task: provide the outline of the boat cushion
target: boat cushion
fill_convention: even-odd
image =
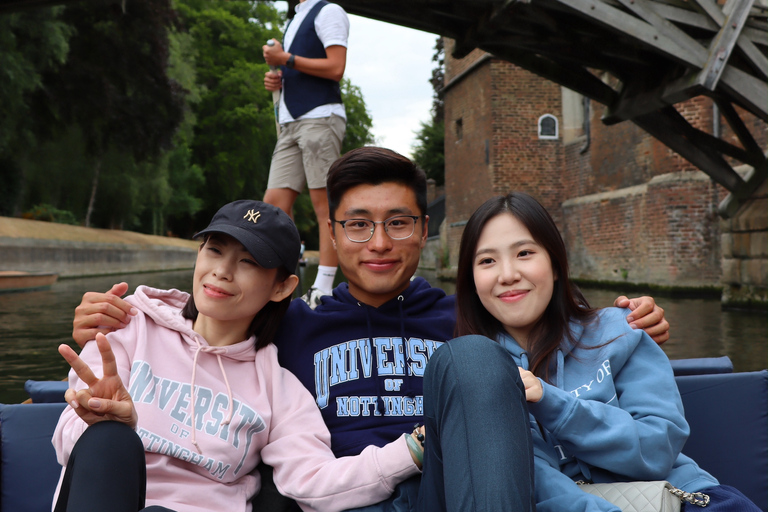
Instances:
[[[730,485],[738,489],[758,505],[764,511],[768,511],[768,423],[768,370],[753,372],[741,372],[728,374],[697,375],[676,377],[685,410],[685,415],[691,428],[691,433],[683,451],[723,484]]]
[[[0,510],[19,512],[37,512],[50,511],[54,492],[61,472],[61,467],[57,462],[55,452],[51,441],[54,429],[66,404],[61,402],[53,404],[0,404]]]
[[[26,392],[30,395],[33,403],[55,403],[64,402],[64,394],[68,388],[68,381],[43,381],[27,380],[24,387]]]

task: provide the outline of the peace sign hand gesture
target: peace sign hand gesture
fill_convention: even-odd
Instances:
[[[96,342],[103,362],[103,377],[98,379],[88,365],[67,345],[63,344],[59,346],[59,352],[75,371],[81,380],[87,384],[89,388],[77,391],[71,388],[66,391],[65,398],[81,419],[89,425],[102,421],[117,421],[127,424],[133,428],[137,425],[138,417],[131,397],[118,374],[116,361],[110,345],[105,335],[98,332],[96,336]]]

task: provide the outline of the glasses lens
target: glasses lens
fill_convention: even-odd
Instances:
[[[394,217],[387,220],[385,226],[386,231],[391,238],[397,240],[408,238],[413,234],[415,226],[415,221],[412,217],[406,216]]]
[[[348,238],[352,241],[364,242],[371,238],[373,227],[374,225],[372,221],[361,219],[353,219],[345,222],[343,227]]]

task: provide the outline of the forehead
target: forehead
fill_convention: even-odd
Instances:
[[[479,251],[495,245],[506,246],[507,244],[530,243],[536,243],[533,236],[525,225],[513,215],[508,212],[503,212],[489,219],[483,227],[478,239],[477,250]]]
[[[346,191],[340,201],[336,212],[336,216],[348,216],[352,215],[363,216],[384,216],[400,214],[417,215],[424,214],[419,210],[415,192],[409,187],[403,184],[394,182],[388,182],[374,185],[369,184],[359,185]]]

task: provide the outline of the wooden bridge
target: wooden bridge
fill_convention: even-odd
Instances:
[[[766,155],[737,112],[736,105],[768,123],[768,8],[751,0],[727,0],[723,6],[712,0],[451,0],[333,0],[351,13],[446,36],[456,40],[454,57],[461,58],[477,47],[577,92],[607,106],[602,120],[609,125],[629,119],[702,170],[730,192],[719,211],[726,218],[768,177]],[[739,147],[692,126],[673,105],[700,95],[711,97],[739,140]],[[730,158],[755,168],[744,178],[735,171]],[[612,79],[602,79],[606,72]]]
[[[731,193],[720,206],[721,215],[729,218],[768,176],[767,156],[738,113],[736,105],[768,123],[768,9],[764,0],[727,0],[722,4],[707,0],[333,0],[350,13],[450,37],[456,41],[454,57],[461,58],[477,47],[605,105],[604,123],[613,124],[629,119],[699,168]],[[737,146],[692,126],[673,105],[700,95],[711,97],[740,142]],[[0,0],[0,12],[69,1],[65,0]],[[744,178],[734,170],[734,160],[754,167]],[[289,13],[298,1],[289,0]],[[387,51],[383,41],[381,51]]]

